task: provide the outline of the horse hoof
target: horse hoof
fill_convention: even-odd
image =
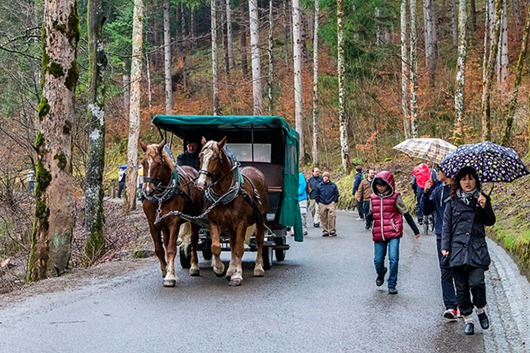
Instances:
[[[229,283],[229,286],[240,286],[242,283],[242,279],[231,279]]]
[[[164,287],[175,287],[176,285],[176,280],[172,279],[170,280],[164,280]]]
[[[254,270],[254,277],[264,277],[264,271],[263,269],[257,270],[258,269]]]
[[[200,270],[198,269],[193,268],[189,270],[190,277],[191,276],[200,276]]]
[[[219,273],[218,273],[214,270],[215,275],[218,277],[222,277],[224,275],[224,271],[223,271]]]

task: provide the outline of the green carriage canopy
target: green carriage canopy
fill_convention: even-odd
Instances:
[[[261,132],[275,136],[281,136],[281,140],[275,140],[275,144],[281,143],[283,147],[284,160],[281,162],[284,166],[283,189],[283,199],[279,222],[283,225],[293,227],[295,235],[295,241],[303,241],[301,217],[298,200],[299,166],[299,134],[283,118],[276,116],[194,116],[172,115],[157,115],[152,120],[152,124],[163,130],[173,133],[184,140],[193,139],[208,133],[215,135],[219,140],[226,132],[232,132],[240,136],[252,137]]]

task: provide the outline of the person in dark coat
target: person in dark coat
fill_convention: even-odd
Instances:
[[[199,171],[200,166],[199,153],[200,152],[198,146],[200,145],[195,141],[188,141],[186,145],[186,151],[177,156],[177,165],[181,166],[185,165],[190,166]]]
[[[485,311],[486,301],[485,271],[489,268],[491,261],[486,242],[485,226],[495,225],[496,218],[492,208],[490,197],[481,192],[479,179],[475,170],[470,167],[464,167],[456,175],[451,199],[446,206],[443,219],[441,253],[448,261],[448,265],[452,268],[457,294],[458,305],[465,322],[465,335],[474,335],[473,309],[475,306],[481,328],[489,329],[489,319]]]
[[[312,175],[307,181],[309,196],[309,209],[311,213],[313,220],[313,226],[316,228],[320,227],[319,205],[316,201],[317,185],[324,180],[320,174],[320,170],[318,167],[314,167],[312,171]]]
[[[338,186],[330,180],[330,173],[326,171],[323,174],[323,181],[317,185],[317,193],[316,200],[319,205],[320,217],[322,228],[322,237],[331,236],[336,236],[336,218],[335,211],[339,196]]]
[[[426,215],[434,214],[435,222],[435,227],[434,231],[436,235],[436,250],[440,267],[441,279],[442,296],[445,308],[443,315],[446,319],[454,321],[460,316],[451,267],[442,266],[441,262],[442,258],[441,249],[442,225],[445,207],[450,198],[452,188],[453,180],[445,175],[437,165],[437,179],[439,182],[438,187],[434,182],[434,177],[426,182],[421,202],[423,214]]]

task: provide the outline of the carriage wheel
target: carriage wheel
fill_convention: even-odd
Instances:
[[[187,251],[185,252],[181,245],[180,247],[179,245],[179,257],[180,263],[182,268],[186,269],[190,269],[191,267],[191,245],[189,245],[188,244]],[[186,255],[186,252],[188,252],[187,253],[187,257]]]
[[[269,246],[264,246],[263,249],[263,255],[262,253],[263,259],[263,266],[264,270],[267,270],[271,269],[272,265],[273,257],[274,255],[273,248]]]
[[[275,249],[275,256],[277,261],[284,261],[285,259],[286,254],[286,250],[279,249]],[[284,236],[278,238],[274,238],[274,241],[276,245],[285,245],[286,243],[286,237]]]

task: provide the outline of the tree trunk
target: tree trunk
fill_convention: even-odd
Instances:
[[[186,31],[185,10],[184,5],[185,4],[181,3],[181,9],[182,17],[181,30],[182,46],[181,44],[182,66],[182,75],[183,89],[188,95],[188,87],[187,66],[186,61],[188,52],[190,45],[190,39]]]
[[[319,111],[318,80],[318,69],[319,59],[318,61],[319,48],[318,44],[319,16],[320,9],[319,4],[319,0],[314,0],[314,17],[313,40],[313,120],[312,125],[313,129],[312,140],[312,153],[313,165],[317,166],[319,162],[318,157],[318,136],[319,130],[318,126],[319,116]]]
[[[303,64],[306,64],[308,60],[307,47],[306,42],[307,44],[306,35],[306,21],[304,12],[302,7],[299,7],[300,30],[300,38],[301,50],[302,60]]]
[[[513,89],[510,100],[508,108],[508,115],[507,115],[505,131],[503,137],[501,141],[501,145],[506,146],[508,145],[511,138],[513,123],[517,101],[519,88],[521,80],[524,63],[526,56],[528,44],[528,38],[530,30],[530,6],[527,6],[527,12],[526,21],[524,29],[520,52],[518,58]]]
[[[163,4],[164,30],[164,63],[165,85],[165,113],[170,114],[173,108],[173,98],[171,68],[171,45],[170,18],[169,14],[170,8],[170,0],[164,0]]]
[[[493,31],[494,23],[494,18],[495,4],[495,0],[486,0],[488,4],[488,8],[489,14],[488,19],[489,17],[489,26],[488,24],[489,34],[490,39],[491,41]]]
[[[457,11],[456,0],[451,0],[451,20],[452,38],[453,48],[457,48],[458,46],[458,18]]]
[[[381,10],[379,7],[375,7],[374,11],[374,15],[376,24],[376,44],[380,45],[384,43],[384,34],[382,22],[383,22],[382,17]]]
[[[483,82],[485,82],[487,73],[486,67],[487,67],[488,56],[489,46],[488,47],[490,38],[489,33],[489,21],[490,16],[489,7],[489,3],[487,0],[485,3],[485,17],[484,34],[483,47],[484,45],[483,60],[482,66],[483,72],[482,79],[483,77]]]
[[[274,79],[273,81],[274,69],[273,44],[274,37],[273,36],[273,27],[274,23],[273,12],[273,1],[271,0],[269,2],[269,22],[268,45],[268,79],[267,83],[268,87],[268,109],[269,115],[273,115],[274,109],[274,102],[273,87]]]
[[[293,32],[293,63],[294,75],[294,93],[295,115],[295,128],[300,137],[300,160],[305,160],[305,149],[303,127],[303,118],[302,73],[302,46],[301,29],[300,4],[300,0],[292,0]]]
[[[284,22],[283,20],[284,30],[284,34],[285,62],[285,66],[287,69],[290,65],[291,51],[291,47],[290,43],[292,43],[292,40],[289,21],[291,17],[288,12],[289,12],[290,7],[288,6],[289,0],[285,0],[284,2],[283,0],[283,14]]]
[[[491,90],[495,67],[499,43],[499,38],[502,16],[503,0],[497,0],[495,6],[495,14],[493,32],[489,54],[488,63],[486,69],[486,74],[485,81],[483,82],[482,105],[482,141],[491,141],[491,127],[490,104]]]
[[[400,21],[401,29],[400,33],[401,41],[401,85],[402,97],[401,104],[402,102],[403,123],[404,135],[406,139],[410,138],[411,134],[408,89],[409,91],[409,82],[408,73],[409,67],[407,45],[407,0],[401,0]]]
[[[195,49],[196,40],[197,36],[196,37],[195,15],[195,11],[192,7],[190,10],[190,27],[189,25],[190,30],[189,31],[191,39],[191,48],[194,49]]]
[[[508,37],[507,14],[507,1],[503,1],[503,7],[502,14],[501,27],[499,49],[500,56],[498,65],[499,69],[498,82],[502,84],[507,83],[509,74],[508,65],[509,65],[508,50]]]
[[[217,45],[217,18],[216,20],[217,12],[217,5],[216,0],[211,0],[211,33],[212,67],[212,81],[213,103],[213,115],[220,115],[219,93],[218,82],[218,78]]]
[[[517,42],[519,41],[520,33],[521,21],[520,10],[519,1],[517,0],[513,0],[512,3],[515,21],[515,41]]]
[[[130,74],[128,65],[124,62],[123,66],[124,72],[122,76],[123,96],[123,117],[128,117],[130,108],[129,106],[130,102]]]
[[[88,5],[87,28],[88,26],[90,99],[87,111],[89,131],[88,138],[88,147],[86,171],[85,204],[85,229],[88,234],[88,238],[85,244],[85,255],[88,263],[91,264],[105,252],[105,241],[103,227],[104,223],[103,200],[104,195],[103,180],[105,161],[105,96],[104,75],[107,63],[107,58],[103,48],[101,36],[104,19],[101,0],[89,0]]]
[[[246,25],[245,23],[241,23],[240,33],[241,55],[241,63],[242,73],[244,77],[248,77],[248,67],[247,50],[248,52],[247,45],[247,36]]]
[[[436,19],[434,4],[433,0],[423,0],[423,6],[425,34],[425,56],[426,66],[428,73],[429,81],[429,85],[433,88],[435,85],[435,76],[437,64],[437,45],[436,26],[435,17]]]
[[[128,149],[126,182],[127,188],[126,213],[136,209],[136,201],[138,157],[138,143],[140,127],[140,110],[142,69],[143,28],[144,13],[143,4],[143,0],[134,0],[133,24],[132,41],[131,84],[131,96],[130,107],[129,126]]]
[[[410,62],[410,88],[411,92],[410,97],[411,133],[412,137],[416,138],[418,134],[418,124],[417,120],[418,116],[418,110],[417,93],[418,89],[417,74],[417,44],[416,21],[416,0],[410,0]]]
[[[154,118],[153,117],[152,101],[152,92],[151,67],[151,63],[150,59],[149,54],[150,53],[146,52],[145,57],[145,67],[147,84],[148,102],[148,110],[150,119]]]
[[[344,4],[343,0],[337,0],[337,42],[338,58],[337,62],[338,68],[338,81],[339,103],[339,120],[340,138],[341,152],[342,166],[345,173],[349,173],[350,167],[350,161],[348,145],[347,124],[347,120],[345,115],[344,98],[345,93],[344,76],[344,62],[345,58],[344,49],[344,26],[343,22],[344,12]]]
[[[74,114],[74,94],[78,78],[78,68],[76,62],[79,27],[76,0],[45,0],[44,5],[44,22],[42,34],[43,52],[43,95],[38,108],[39,128],[36,139],[37,162],[36,177],[36,207],[30,254],[28,259],[27,282],[36,281],[49,277],[61,275],[67,267],[71,252],[71,245],[74,223],[74,205],[72,175],[72,123],[71,118]]]
[[[253,99],[253,115],[258,116],[263,114],[263,98],[261,76],[261,58],[259,42],[259,23],[258,0],[249,0],[250,37],[251,41],[251,59],[252,65]]]
[[[467,21],[467,7],[466,0],[459,0],[458,22],[459,42],[458,48],[457,71],[456,82],[455,97],[456,129],[454,135],[454,142],[458,145],[462,144],[464,140],[463,126],[464,110],[465,112],[464,101],[465,82],[466,70],[467,48],[467,33],[466,29]]]
[[[471,31],[474,32],[476,28],[477,19],[476,12],[476,7],[475,0],[470,0],[470,12],[471,22],[470,20]]]
[[[228,56],[228,45],[227,41],[225,28],[226,20],[226,13],[222,7],[219,12],[218,10],[218,14],[220,17],[220,33],[221,41],[223,48],[223,52],[225,68],[225,72],[227,77],[230,77],[229,61]],[[224,3],[222,3],[223,5],[224,7]]]
[[[226,16],[227,40],[228,72],[230,73],[232,70],[234,65],[233,50],[233,40],[232,17],[232,12],[230,4],[230,0],[226,0]]]

